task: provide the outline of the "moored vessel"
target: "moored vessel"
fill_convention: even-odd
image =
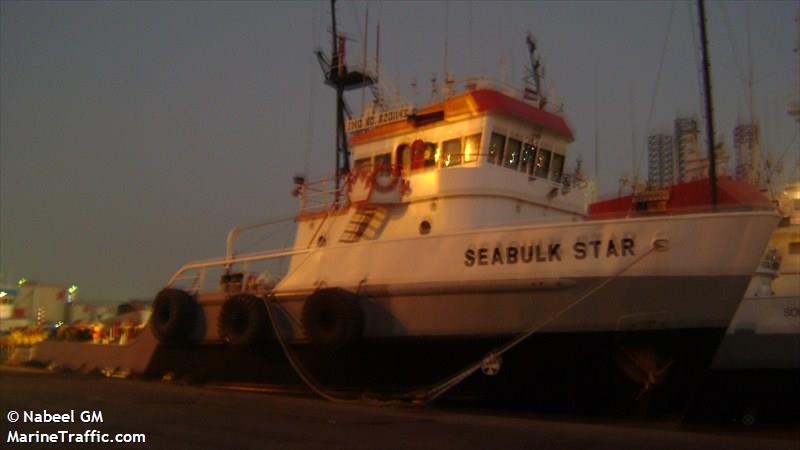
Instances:
[[[334,44],[330,60],[319,54],[327,82],[337,90],[336,169],[332,178],[313,182],[298,177],[295,188],[300,204],[292,247],[249,254],[235,253],[236,238],[250,226],[231,231],[226,257],[187,264],[177,272],[156,299],[151,324],[162,345],[253,346],[277,337],[288,357],[326,386],[349,386],[369,390],[395,390],[415,386],[435,386],[461,372],[468,388],[561,406],[587,398],[636,400],[656,394],[668,402],[673,393],[690,391],[692,379],[707,366],[740,301],[778,217],[769,206],[742,203],[733,210],[712,207],[679,213],[606,217],[588,214],[579,175],[565,171],[572,131],[560,110],[549,103],[540,88],[533,42],[530,38],[533,85],[518,90],[484,79],[469,79],[461,86],[448,82],[443,97],[426,106],[378,104],[345,123],[344,91],[370,85],[375,76],[348,67],[334,20]]]

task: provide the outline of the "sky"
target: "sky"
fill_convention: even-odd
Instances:
[[[325,85],[313,49],[330,50],[330,8],[328,2],[100,2],[22,2],[0,1],[0,273],[12,285],[20,276],[43,283],[79,285],[78,299],[93,302],[151,299],[178,267],[190,260],[222,256],[230,227],[294,213],[298,204],[290,195],[293,174],[304,173],[311,179],[333,173],[334,92]],[[701,114],[695,5],[686,1],[372,2],[342,0],[336,5],[340,31],[347,33],[350,58],[361,60],[368,9],[368,57],[374,60],[376,23],[381,23],[380,74],[385,91],[404,99],[428,100],[433,72],[441,81],[445,65],[457,80],[481,74],[520,85],[528,55],[524,39],[529,30],[536,36],[545,66],[547,91],[560,102],[577,139],[569,148],[569,164],[581,155],[586,172],[595,173],[595,132],[599,140],[598,183],[601,192],[616,191],[619,177],[630,174],[644,154],[647,132],[671,129],[676,114]],[[752,113],[762,126],[762,148],[775,159],[783,158],[786,179],[800,154],[799,124],[786,114],[787,101],[798,92],[796,1],[740,1],[707,3],[716,129],[730,146],[734,124],[751,116],[749,93],[753,96]],[[360,110],[361,94],[347,98],[354,110]],[[639,174],[646,177],[646,164],[639,162]]]

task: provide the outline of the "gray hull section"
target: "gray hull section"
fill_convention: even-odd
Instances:
[[[740,302],[750,278],[739,276],[682,277],[622,277],[612,280],[588,278],[559,280],[555,282],[496,282],[462,286],[367,286],[360,289],[365,319],[365,338],[505,336],[524,332],[534,328],[547,333],[597,332],[638,330],[727,328]],[[306,296],[302,294],[278,298],[284,308],[283,319],[286,336],[303,339],[302,331],[298,326]],[[213,329],[214,317],[208,317],[209,329]]]

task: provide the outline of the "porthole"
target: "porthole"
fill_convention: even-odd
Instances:
[[[422,235],[426,235],[430,233],[431,229],[431,223],[427,220],[423,220],[420,224],[419,229],[419,233]]]
[[[317,245],[318,247],[322,247],[326,246],[327,242],[327,240],[325,236],[323,235],[317,239]]]

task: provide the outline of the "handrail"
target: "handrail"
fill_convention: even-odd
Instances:
[[[204,260],[186,264],[175,272],[168,283],[168,287],[182,278],[179,277],[189,270],[200,269],[204,270],[208,268],[218,266],[225,267],[229,267],[237,263],[265,260],[297,255],[311,252],[314,249],[284,249],[282,250],[277,250],[247,254],[236,257],[227,257],[208,260]]]
[[[238,226],[230,229],[227,236],[226,243],[226,259],[231,259],[233,256],[234,244],[240,234],[245,231],[277,224],[290,221],[295,219],[296,215],[284,216],[270,221]]]

